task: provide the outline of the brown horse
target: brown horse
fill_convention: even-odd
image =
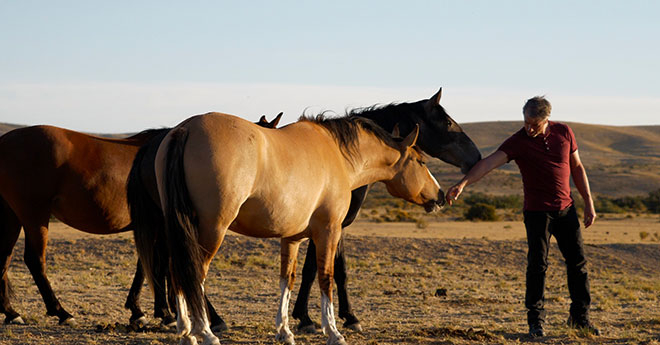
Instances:
[[[5,323],[24,323],[19,313],[14,310],[10,303],[11,292],[8,273],[12,252],[22,227],[25,232],[25,247],[24,258],[45,303],[48,315],[59,317],[59,324],[74,324],[73,316],[63,308],[52,289],[46,274],[45,258],[49,219],[52,214],[64,223],[79,230],[94,234],[111,234],[132,230],[126,199],[126,181],[137,151],[145,143],[160,135],[161,140],[169,128],[145,131],[125,139],[108,139],[51,126],[33,126],[16,129],[0,137],[0,311],[6,315]],[[144,323],[144,314],[140,309],[138,302],[144,278],[138,261],[135,277],[125,305],[132,312],[131,323]],[[164,325],[174,321],[167,304],[164,292],[155,294],[154,316],[163,319]],[[277,122],[269,123],[263,116],[259,125],[270,126]]]
[[[2,199],[0,241],[0,311],[6,315],[5,323],[23,323],[22,319],[9,303],[9,280],[7,274],[13,248],[23,226],[25,233],[25,247],[24,258],[46,305],[48,315],[58,317],[61,324],[74,322],[72,315],[64,309],[54,294],[46,274],[45,256],[50,215],[75,228],[92,234],[112,234],[129,230],[130,219],[123,190],[132,161],[137,151],[155,132],[149,131],[124,139],[113,139],[98,137],[51,126],[34,126],[16,129],[0,137],[0,195]]]
[[[419,131],[417,127],[405,139],[397,140],[369,120],[358,117],[305,119],[277,130],[263,129],[235,116],[213,113],[193,117],[185,121],[169,133],[160,145],[155,163],[158,188],[166,222],[164,237],[170,257],[170,272],[177,303],[177,328],[182,344],[196,344],[193,334],[202,335],[205,344],[220,344],[210,330],[205,309],[203,285],[211,260],[219,248],[228,229],[248,236],[281,238],[280,303],[276,320],[277,340],[293,344],[293,336],[288,326],[288,305],[295,273],[295,263],[299,245],[304,238],[311,238],[317,246],[317,260],[322,298],[322,326],[328,337],[328,344],[346,344],[336,327],[332,303],[332,279],[335,250],[341,235],[341,224],[348,210],[353,189],[382,180],[391,194],[423,206],[428,212],[438,209],[443,199],[443,192],[426,167],[421,152],[414,145]],[[156,249],[154,239],[135,231],[136,243],[140,258],[149,258]],[[148,277],[153,275],[153,267],[144,267]],[[188,317],[188,307],[193,319],[192,325]]]

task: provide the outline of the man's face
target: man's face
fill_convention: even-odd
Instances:
[[[526,114],[524,116],[524,127],[527,135],[531,137],[535,137],[539,135],[544,133],[546,129],[548,121],[548,118],[538,117],[531,117]]]

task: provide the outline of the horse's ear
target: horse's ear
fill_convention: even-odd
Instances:
[[[416,124],[414,130],[403,140],[402,145],[404,145],[404,147],[411,147],[415,145],[418,137],[419,131],[419,124]]]
[[[269,127],[272,128],[276,128],[280,121],[283,114],[283,112],[280,112],[275,118],[274,120],[269,123]]]
[[[392,136],[396,138],[400,137],[400,132],[398,122],[394,127],[392,131]]]
[[[262,115],[258,122],[258,125],[267,125],[270,123],[267,120],[265,115]]]
[[[431,113],[435,107],[436,106],[440,104],[440,101],[442,93],[442,88],[440,88],[438,92],[427,101],[425,105],[425,109],[427,113]]]

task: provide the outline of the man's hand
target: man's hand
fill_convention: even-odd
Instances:
[[[461,194],[464,188],[465,184],[463,181],[460,182],[450,187],[445,194],[445,196],[447,203],[451,206],[453,203],[453,201],[457,200],[459,195]]]
[[[584,212],[584,223],[585,229],[592,225],[594,222],[597,216],[595,210],[593,206],[586,206]]]

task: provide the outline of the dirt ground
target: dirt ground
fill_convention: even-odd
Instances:
[[[346,239],[349,269],[349,291],[354,309],[364,328],[361,334],[339,327],[349,344],[507,344],[534,343],[565,344],[660,344],[660,217],[609,217],[599,218],[595,226],[584,231],[593,298],[592,319],[605,333],[600,337],[589,337],[565,326],[570,301],[561,257],[555,245],[551,248],[546,294],[548,314],[547,337],[537,340],[528,338],[523,301],[526,246],[522,222],[437,222],[419,230],[415,224],[358,222],[349,228]],[[55,318],[47,317],[40,295],[22,259],[23,239],[16,246],[9,274],[16,294],[12,300],[13,306],[21,313],[27,325],[0,325],[0,344],[175,344],[179,342],[173,331],[160,329],[153,324],[145,331],[133,332],[126,327],[130,314],[123,306],[134,271],[136,259],[131,234],[104,236],[87,235],[58,223],[52,223],[47,260],[50,281],[63,306],[77,318],[78,327],[59,326]],[[211,300],[230,326],[230,330],[220,335],[222,344],[275,344],[275,317],[279,295],[279,241],[229,235],[215,259],[206,285]],[[325,344],[324,335],[295,334],[297,344]],[[310,302],[310,315],[320,322],[320,297],[315,285]],[[150,292],[146,286],[141,302],[146,313],[151,313]],[[299,274],[306,247],[304,243],[299,258]],[[435,296],[438,289],[446,291],[446,296]]]

